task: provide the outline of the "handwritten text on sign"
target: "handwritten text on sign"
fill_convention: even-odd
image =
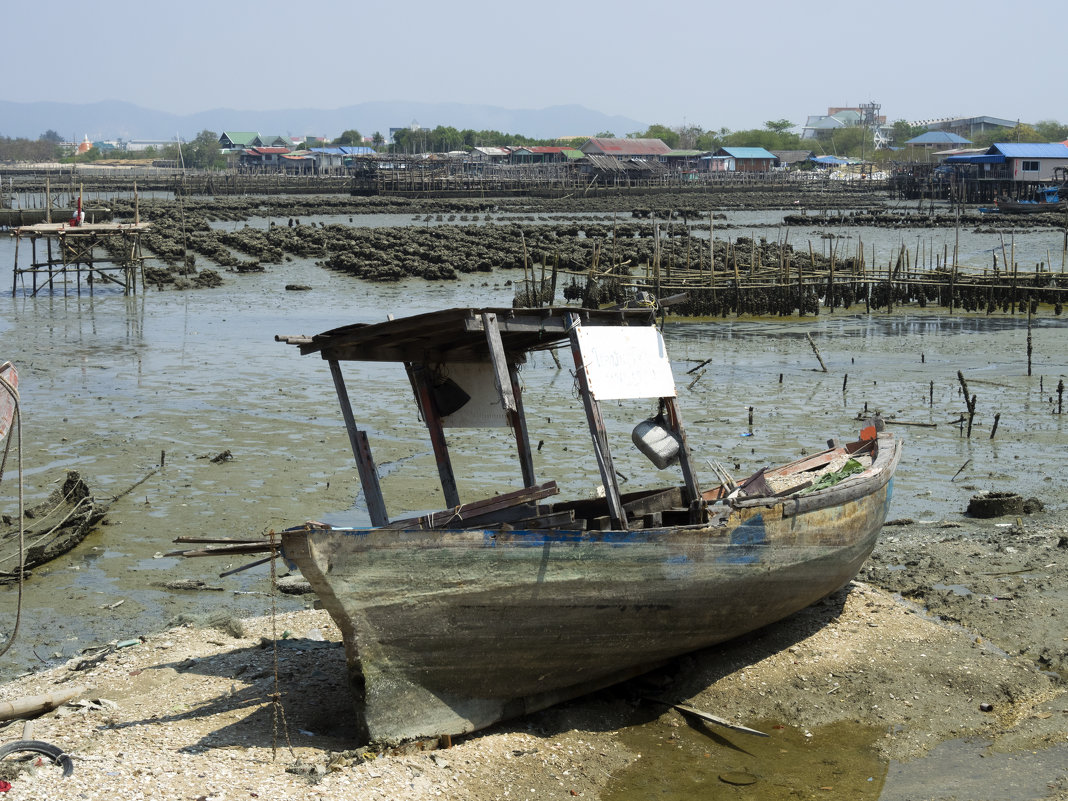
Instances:
[[[581,327],[577,329],[579,345],[586,368],[591,394],[596,400],[675,397],[676,390],[662,335],[657,329],[650,327],[614,327],[603,326]]]

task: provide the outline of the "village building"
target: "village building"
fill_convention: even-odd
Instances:
[[[981,134],[996,130],[1007,131],[1013,129],[1019,122],[1010,120],[988,116],[979,116],[964,118],[943,118],[917,121],[912,125],[925,127],[930,131],[942,131],[952,133],[964,138],[973,138]]]
[[[812,155],[809,160],[815,168],[820,169],[830,170],[834,168],[845,166],[850,163],[848,159],[839,157],[832,155],[819,155],[821,156]]]
[[[151,148],[157,151],[161,151],[164,148],[177,145],[180,142],[176,139],[133,139],[126,141],[123,145],[123,149],[128,152],[142,152]]]
[[[257,135],[252,142],[252,146],[257,147],[280,147],[293,148],[293,143],[289,137],[280,135]]]
[[[320,173],[342,170],[353,165],[355,159],[362,156],[374,155],[375,151],[371,147],[361,146],[333,146],[310,148],[310,152],[315,161],[315,170]]]
[[[491,163],[493,164],[506,163],[511,155],[512,149],[507,147],[483,146],[476,146],[470,151],[468,161],[476,163]]]
[[[705,152],[700,150],[692,149],[673,149],[659,157],[660,161],[676,171],[695,171],[699,169],[703,166],[701,159]]]
[[[666,166],[653,159],[627,158],[617,158],[610,156],[591,154],[577,162],[581,174],[609,183],[649,180],[661,176],[667,172]]]
[[[290,151],[285,147],[250,147],[243,150],[238,160],[239,166],[246,169],[255,170],[268,170],[280,168],[281,157]]]
[[[240,132],[231,131],[220,134],[219,143],[220,147],[224,152],[230,150],[241,150],[258,145],[256,141],[259,135],[257,132]]]
[[[1063,143],[996,143],[989,150],[987,155],[1002,156],[1005,160],[1008,174],[1014,182],[1042,182],[1054,180],[1057,169],[1068,169],[1068,147]]]
[[[1050,182],[1058,179],[1058,170],[1068,170],[1068,144],[1059,143],[995,143],[984,153],[978,155],[970,154],[949,156],[942,163],[948,167],[964,168],[967,177],[974,178],[1008,180],[1016,183],[1029,184]]]
[[[776,161],[774,154],[762,147],[722,147],[713,154],[713,158],[726,159],[725,169],[729,171],[742,172],[767,172],[771,171]]]
[[[532,164],[545,163],[565,163],[572,162],[583,157],[583,153],[574,147],[556,146],[532,146],[512,148],[510,158],[511,163],[520,164],[528,163]]]
[[[810,115],[802,129],[801,139],[805,140],[821,138],[826,132],[832,134],[837,129],[861,127],[868,129],[872,132],[875,148],[888,147],[892,141],[893,127],[887,124],[886,116],[878,114],[882,106],[873,102],[855,107],[829,107],[826,115]]]
[[[775,167],[781,169],[786,169],[799,166],[810,160],[814,154],[812,150],[776,150],[771,152],[775,157]]]
[[[314,174],[317,170],[317,164],[315,156],[310,150],[294,150],[280,155],[279,167],[285,172],[291,174]]]
[[[584,143],[580,149],[586,156],[605,156],[620,159],[655,159],[672,151],[661,139],[597,138],[591,138]]]
[[[943,150],[949,148],[958,148],[970,145],[971,141],[951,132],[945,131],[928,131],[905,142],[906,147],[921,148],[931,152]]]

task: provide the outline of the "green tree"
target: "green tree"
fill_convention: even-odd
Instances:
[[[704,132],[697,137],[695,143],[695,148],[704,151],[713,152],[724,146],[726,140],[726,136],[730,133],[728,129],[722,129],[718,132],[714,131],[708,131]]]
[[[362,137],[358,130],[350,129],[341,133],[340,136],[333,140],[332,144],[342,146],[357,146],[362,145]]]
[[[384,138],[380,131],[375,131],[372,137],[372,143],[375,148],[380,148],[384,143]]]
[[[412,153],[417,152],[419,140],[416,136],[422,132],[414,131],[408,128],[403,128],[394,133],[391,149],[393,153]]]
[[[675,127],[674,131],[678,136],[678,142],[677,147],[681,149],[697,149],[697,139],[703,134],[702,128],[696,125],[691,124]]]
[[[462,133],[455,128],[450,126],[438,126],[430,132],[429,143],[429,149],[433,152],[446,152],[459,149],[464,144],[464,137]]]
[[[605,138],[610,139],[617,138],[613,132],[609,131],[603,131],[595,134],[595,138]]]
[[[762,147],[770,151],[775,150],[788,150],[800,148],[800,139],[797,134],[765,128],[731,132],[719,137],[722,146],[755,147]]]
[[[0,160],[11,161],[45,161],[57,159],[59,155],[57,144],[43,139],[31,140],[24,138],[14,138],[0,137]]]
[[[1039,136],[1046,142],[1060,142],[1068,139],[1068,126],[1052,119],[1037,122],[1034,127]]]
[[[627,134],[627,138],[636,139],[659,139],[664,142],[667,146],[673,149],[678,147],[680,139],[680,134],[664,125],[658,124],[654,124],[649,126],[645,132],[635,132]]]
[[[786,134],[790,129],[794,127],[793,123],[786,119],[778,119],[780,120],[768,121],[765,122],[765,128],[770,131],[776,134]]]
[[[62,137],[57,132],[52,129],[49,129],[39,137],[40,141],[57,145],[62,141]]]
[[[997,140],[1004,142],[1018,142],[1034,143],[1048,141],[1033,126],[1017,122],[1015,127],[1004,133],[1004,138]]]
[[[927,131],[927,127],[920,125],[913,126],[904,120],[897,120],[892,123],[892,145],[899,147],[905,147],[905,143],[911,139],[922,134]]]
[[[875,149],[873,132],[865,127],[858,126],[840,129],[834,133],[834,143],[838,151],[837,155],[852,158],[863,158],[870,157]]]
[[[203,130],[191,141],[180,146],[180,161],[186,168],[207,169],[217,169],[225,167],[225,158],[222,154],[218,136],[215,132]]]

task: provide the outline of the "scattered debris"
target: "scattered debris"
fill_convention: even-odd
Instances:
[[[1024,513],[1024,499],[1018,493],[999,491],[992,491],[973,496],[969,502],[966,513],[971,517],[984,518],[990,518],[1008,515],[1018,515]]]
[[[174,590],[207,591],[223,591],[224,588],[220,587],[210,586],[205,582],[201,580],[183,579],[165,582],[160,585],[167,589]]]

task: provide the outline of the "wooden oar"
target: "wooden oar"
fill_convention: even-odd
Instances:
[[[685,704],[679,704],[668,702],[658,699],[649,698],[649,700],[672,707],[685,715],[690,715],[710,723],[734,730],[753,735],[763,737],[767,737],[770,735],[728,720]]]

